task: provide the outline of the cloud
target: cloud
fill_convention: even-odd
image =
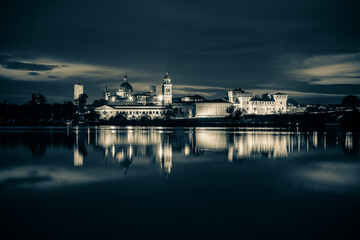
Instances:
[[[360,84],[360,53],[353,53],[351,54],[346,54],[324,55],[317,56],[303,59],[302,61],[296,62],[289,68],[293,68],[287,73],[291,76],[299,80],[308,82],[314,85],[321,85],[344,84]]]
[[[11,69],[31,71],[48,71],[52,70],[58,66],[54,65],[36,64],[20,62],[7,62],[1,64],[4,68]]]
[[[36,72],[28,72],[28,75],[34,76],[38,76],[40,74]]]
[[[174,85],[174,89],[188,89],[205,90],[226,90],[226,88],[214,86],[198,85],[186,85],[182,84],[184,85],[178,84],[180,85],[176,84],[178,85]]]
[[[22,55],[15,55],[11,56],[5,55],[0,55],[0,64],[3,68],[10,69],[18,70],[33,71],[49,71],[59,66],[54,65],[40,64],[28,62],[10,60],[13,58],[19,58],[19,56],[24,56]],[[31,59],[28,55],[26,58]]]
[[[93,81],[117,79],[121,80],[125,72],[132,78],[142,78],[152,76],[148,73],[138,69],[106,67],[105,66],[83,63],[62,61],[57,59],[45,57],[36,57],[30,58],[28,55],[26,60],[17,58],[15,62],[13,56],[22,56],[22,54],[0,55],[0,76],[22,81],[52,81],[64,79],[69,79],[69,78],[87,81]],[[42,72],[41,76],[38,72]],[[25,72],[30,71],[32,72]]]
[[[250,89],[249,92],[253,92],[258,95],[260,95],[266,93],[274,93],[279,92],[287,94],[290,98],[295,97],[305,98],[322,97],[342,97],[346,95],[346,94],[325,93],[313,92],[304,91],[284,90],[278,91],[280,90],[268,89]]]

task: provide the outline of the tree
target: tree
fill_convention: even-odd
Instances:
[[[67,120],[73,120],[75,117],[76,109],[73,103],[69,101],[70,102],[65,102],[62,106],[62,114],[64,119]]]
[[[170,119],[175,117],[175,113],[173,107],[171,106],[169,107],[165,110],[165,111],[164,115],[166,120],[170,120]]]
[[[126,112],[123,112],[119,113],[115,116],[110,118],[109,121],[112,124],[119,124],[126,123],[127,121],[127,116],[128,116]]]
[[[85,107],[87,100],[88,97],[86,93],[84,93],[80,95],[78,99],[79,108],[80,107],[82,108]]]
[[[341,104],[343,107],[350,108],[354,108],[359,106],[359,98],[357,96],[349,95],[345,97],[344,97]]]
[[[238,119],[244,115],[245,114],[245,110],[239,109],[241,108],[236,108],[235,106],[231,106],[226,109],[227,114],[228,113],[229,113],[228,117],[231,118]]]
[[[93,123],[99,120],[100,116],[100,114],[98,114],[98,113],[94,111],[90,111],[90,113],[86,115],[86,120],[92,123]]]
[[[46,103],[47,101],[46,97],[43,95],[39,93],[32,93],[32,96],[30,102],[29,100],[29,104],[34,105],[41,105]]]
[[[227,114],[228,112],[229,114],[226,118],[230,119],[232,123],[233,125],[235,121],[240,119],[245,113],[245,112],[246,111],[239,108],[234,107],[236,106],[231,106],[226,109]]]
[[[98,100],[94,100],[92,104],[93,107],[99,107],[105,105],[109,104],[108,103],[108,101],[104,99],[100,99]]]

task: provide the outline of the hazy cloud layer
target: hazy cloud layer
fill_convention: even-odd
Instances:
[[[326,55],[317,56],[305,59],[300,62],[298,62],[292,66],[295,69],[290,71],[290,75],[292,75],[298,79],[301,80],[310,82],[312,84],[326,85],[337,84],[360,84],[360,53],[353,54],[348,54]]]
[[[8,1],[0,8],[0,24],[2,36],[0,40],[0,75],[7,81],[0,81],[0,89],[9,86],[10,82],[26,84],[27,89],[21,89],[19,95],[29,95],[38,88],[44,95],[54,95],[53,85],[58,87],[57,95],[61,97],[72,96],[72,84],[76,82],[83,83],[90,99],[100,98],[104,87],[108,85],[113,92],[121,83],[123,74],[127,73],[130,81],[136,91],[147,91],[150,84],[160,86],[164,72],[170,72],[177,95],[199,94],[212,98],[223,97],[228,89],[236,88],[296,92],[296,98],[306,101],[329,102],[338,102],[342,94],[359,94],[360,19],[358,15],[359,2],[354,0],[284,1],[280,0],[268,1],[213,1],[95,1],[76,1],[47,2],[39,1]],[[0,101],[9,97],[0,94]],[[9,95],[10,90],[4,91]]]

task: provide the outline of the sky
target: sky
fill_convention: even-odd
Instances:
[[[228,90],[241,88],[256,94],[282,92],[302,103],[340,103],[342,98],[348,94],[360,96],[360,2],[343,0],[291,0],[185,1],[107,1],[75,1],[18,1],[4,0],[0,9],[0,100],[21,104],[29,100],[32,92],[38,92],[46,96],[50,103],[73,100],[73,84],[80,83],[89,97],[88,102],[102,98],[105,86],[113,93],[123,81],[124,74],[128,76],[128,81],[138,93],[150,90],[148,85],[156,85],[159,94],[163,77],[167,71],[172,79],[175,97],[198,94],[210,99],[225,97]]]

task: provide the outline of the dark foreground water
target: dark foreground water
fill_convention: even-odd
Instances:
[[[0,129],[0,182],[1,234],[9,239],[31,239],[36,238],[59,239],[208,239],[330,239],[360,239],[360,177],[359,134],[352,132],[302,133],[269,131],[269,129],[238,129],[212,128],[108,127],[84,128]]]

